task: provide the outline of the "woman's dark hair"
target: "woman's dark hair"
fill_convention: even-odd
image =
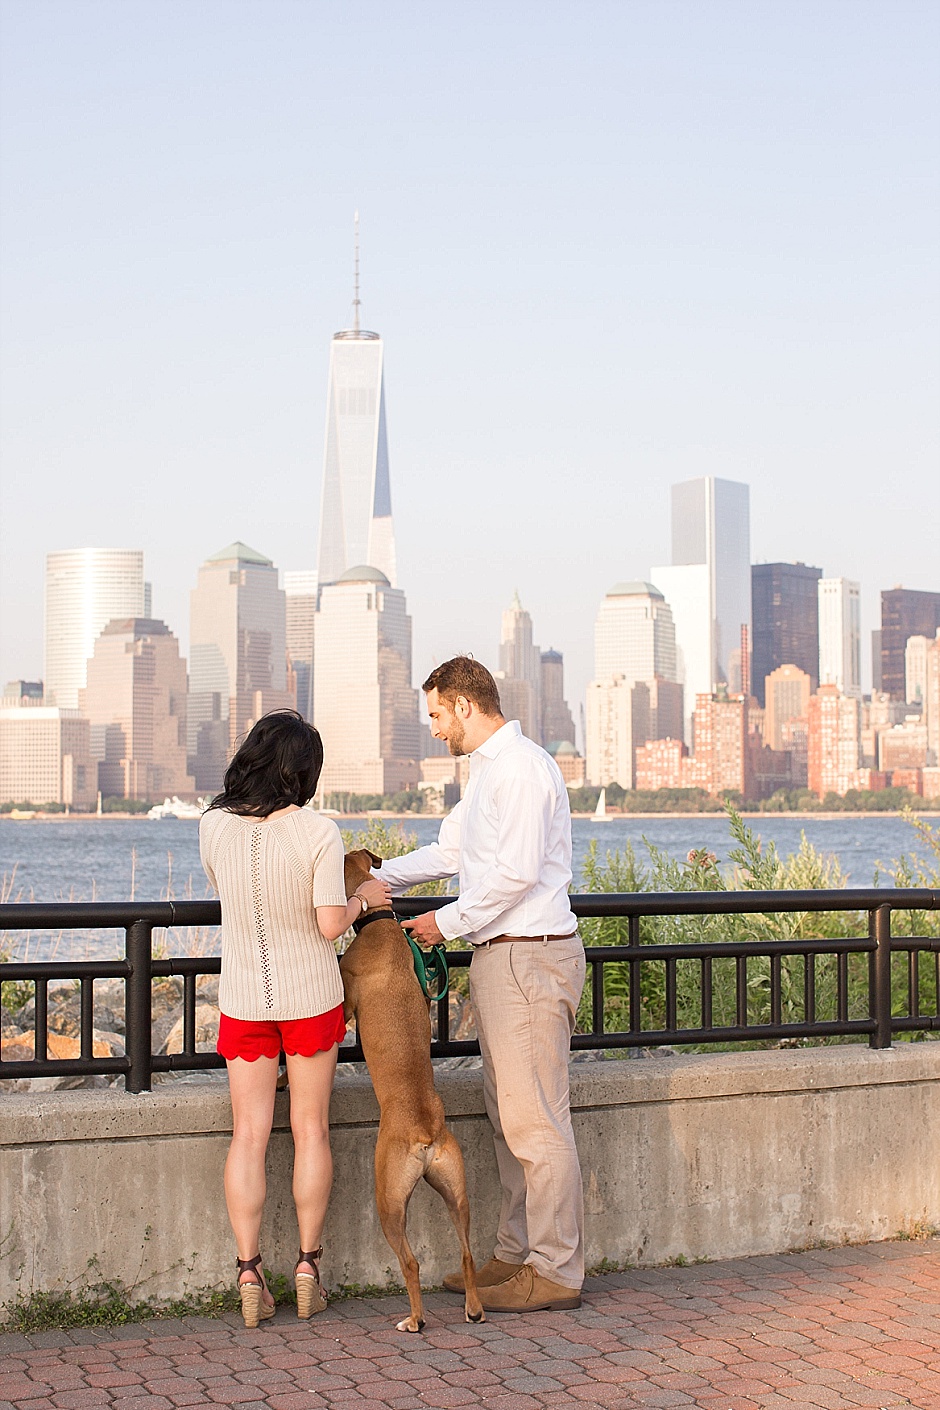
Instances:
[[[244,739],[225,772],[222,792],[213,799],[210,809],[223,809],[239,815],[262,817],[292,804],[302,807],[314,796],[323,764],[323,747],[319,732],[296,711],[283,710],[269,713],[258,720]]]

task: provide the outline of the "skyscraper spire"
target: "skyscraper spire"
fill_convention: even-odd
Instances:
[[[359,335],[360,328],[359,265],[359,213],[357,209],[354,216],[354,298],[353,302],[354,318],[354,334]]]

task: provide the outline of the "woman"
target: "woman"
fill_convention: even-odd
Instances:
[[[200,851],[206,874],[221,898],[222,914],[219,1051],[227,1060],[233,1115],[233,1136],[225,1167],[225,1198],[237,1248],[238,1283],[245,1326],[252,1327],[274,1315],[274,1301],[264,1281],[258,1238],[265,1196],[265,1153],[272,1125],[279,1055],[285,1051],[290,1092],[290,1118],[295,1151],[293,1189],[301,1247],[295,1270],[298,1316],[305,1319],[327,1306],[319,1274],[322,1229],[333,1178],[327,1113],[340,1042],[344,1034],[343,992],[334,942],[368,909],[387,905],[390,891],[384,882],[369,879],[346,901],[342,843],[336,824],[303,806],[314,796],[323,762],[322,742],[316,730],[294,711],[278,711],[262,717],[249,732],[225,773],[223,789],[200,820]]]

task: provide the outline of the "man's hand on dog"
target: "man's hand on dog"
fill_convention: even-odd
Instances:
[[[432,946],[443,942],[444,938],[439,930],[436,919],[436,912],[432,910],[401,923],[415,941],[424,948]]]

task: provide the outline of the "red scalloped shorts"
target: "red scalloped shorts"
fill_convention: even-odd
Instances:
[[[241,1058],[253,1062],[262,1056],[276,1059],[282,1051],[288,1055],[311,1056],[320,1051],[326,1051],[342,1041],[346,1028],[342,1003],[327,1012],[308,1018],[289,1020],[248,1021],[236,1019],[221,1013],[217,1052],[227,1059]]]

